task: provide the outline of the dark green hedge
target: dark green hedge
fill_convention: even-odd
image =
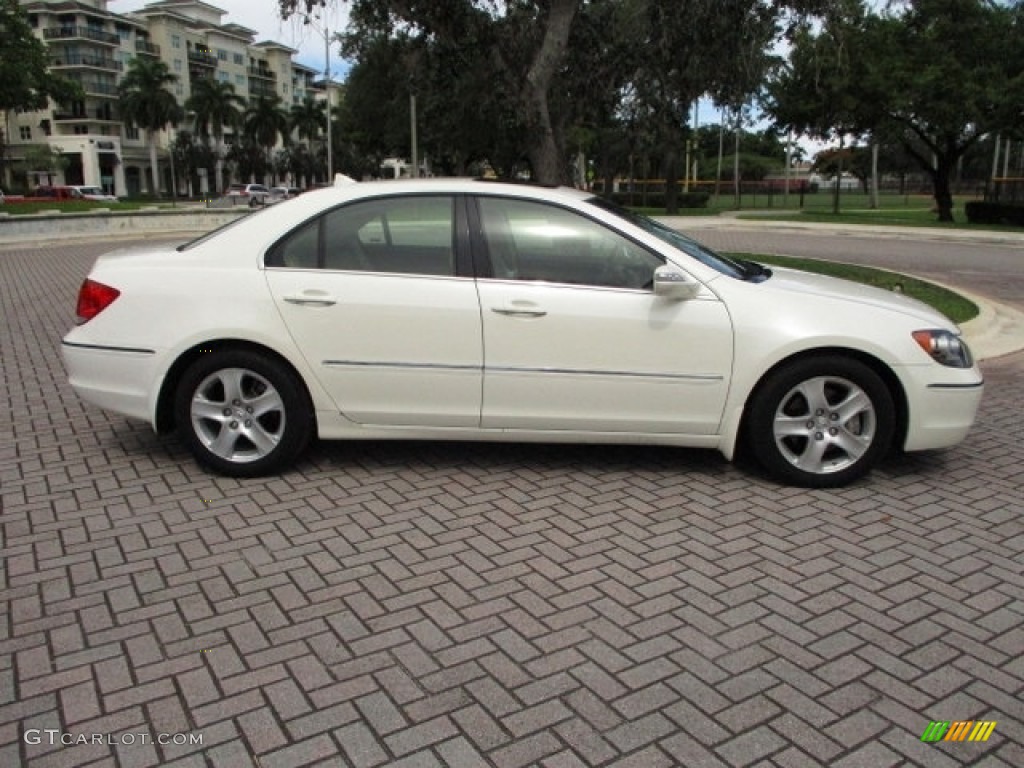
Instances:
[[[1024,205],[1018,204],[999,203],[979,201],[972,201],[965,204],[965,212],[969,222],[974,223],[1011,225],[1018,226],[1024,226]]]

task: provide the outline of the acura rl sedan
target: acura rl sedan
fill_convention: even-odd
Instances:
[[[716,449],[730,459],[741,449],[780,482],[813,487],[840,486],[861,477],[892,448],[910,451],[951,447],[964,438],[975,419],[984,381],[954,323],[918,301],[865,286],[719,255],[663,225],[582,191],[461,179],[350,184],[315,191],[259,211],[179,247],[139,247],[101,255],[79,291],[76,325],[62,343],[70,383],[82,398],[100,407],[178,433],[202,466],[231,476],[252,476],[280,471],[296,459],[312,439],[421,439],[655,444]]]

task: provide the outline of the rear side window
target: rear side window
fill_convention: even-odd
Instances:
[[[278,242],[267,255],[266,266],[273,267],[426,275],[451,276],[455,274],[454,223],[454,199],[449,196],[405,196],[362,201],[335,209],[300,227]]]
[[[267,265],[301,269],[314,269],[320,267],[319,250],[321,220],[319,218],[304,225],[292,233],[275,247],[267,259]]]

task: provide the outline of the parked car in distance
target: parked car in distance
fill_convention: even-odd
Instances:
[[[251,207],[265,205],[271,194],[270,190],[266,185],[250,183],[246,184],[240,183],[236,183],[230,185],[225,194],[230,197],[241,197]]]
[[[72,185],[70,188],[77,190],[84,199],[91,200],[109,202],[117,202],[119,199],[114,195],[105,193],[102,187],[96,186],[92,186]]]
[[[984,381],[955,325],[935,310],[902,294],[718,254],[666,226],[583,191],[459,179],[351,183],[306,193],[286,205],[274,205],[177,248],[155,245],[101,256],[79,290],[78,321],[61,345],[71,385],[83,398],[108,410],[147,421],[160,433],[175,429],[200,463],[224,475],[249,476],[280,471],[296,460],[314,435],[327,439],[432,439],[656,444],[716,449],[729,459],[744,449],[778,481],[812,487],[833,487],[855,481],[893,447],[909,451],[949,447],[964,439],[976,416]]]
[[[10,195],[5,199],[10,202],[43,202],[85,200],[82,194],[76,188],[69,186],[41,186],[32,190],[29,194],[20,196]]]
[[[273,204],[296,197],[302,190],[293,187],[275,186],[268,189],[270,193],[266,201],[269,204]]]

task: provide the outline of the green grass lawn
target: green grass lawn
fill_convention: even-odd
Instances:
[[[679,216],[713,216],[727,213],[742,218],[755,218],[759,220],[857,224],[875,226],[896,226],[929,227],[986,231],[1023,231],[1020,227],[968,223],[964,211],[964,203],[980,198],[980,194],[954,197],[954,222],[939,222],[934,211],[934,202],[931,196],[922,194],[902,195],[891,193],[880,193],[878,209],[871,209],[868,195],[859,192],[843,191],[840,200],[840,213],[832,213],[833,201],[831,193],[821,192],[805,195],[802,201],[798,193],[790,193],[788,199],[781,194],[743,194],[738,207],[731,191],[716,198],[712,195],[706,208],[680,210]],[[665,216],[664,208],[636,208],[639,212],[653,216]]]
[[[129,212],[138,210],[145,207],[170,207],[170,201],[135,201],[113,202],[82,200],[37,202],[21,202],[9,200],[0,205],[0,213],[6,213],[12,215],[29,215],[45,211],[57,211],[67,213],[83,213],[101,209],[107,209],[114,212]]]
[[[738,253],[732,255],[764,264],[792,268],[845,279],[893,291],[898,291],[917,299],[935,308],[957,323],[963,323],[977,316],[980,310],[974,303],[954,292],[937,285],[901,274],[873,268],[812,259],[797,258],[771,255]]]

